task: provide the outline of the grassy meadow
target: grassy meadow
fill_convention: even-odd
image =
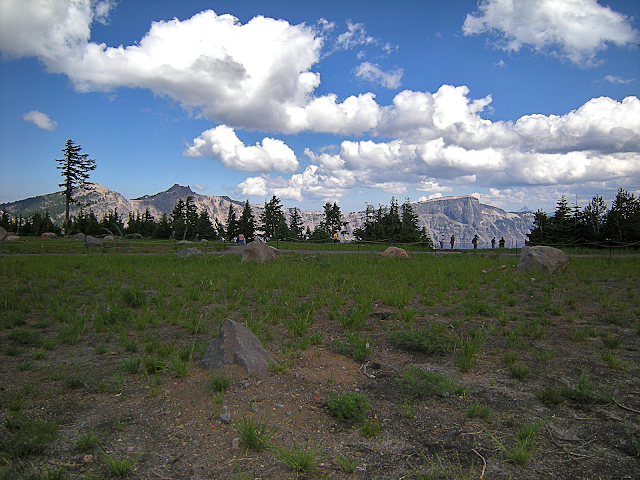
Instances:
[[[241,263],[239,255],[205,255],[183,259],[162,252],[176,248],[166,242],[150,247],[146,255],[82,254],[82,246],[72,255],[5,255],[0,258],[0,478],[153,478],[159,462],[149,451],[162,451],[152,438],[118,446],[132,411],[143,417],[145,406],[201,377],[207,379],[197,406],[213,429],[202,442],[241,438],[246,460],[238,461],[233,450],[214,461],[205,444],[184,446],[183,456],[196,451],[205,470],[200,473],[184,460],[164,461],[166,478],[257,478],[256,469],[263,468],[263,478],[291,478],[292,473],[322,478],[481,478],[488,469],[494,478],[519,478],[526,472],[584,473],[580,478],[607,478],[607,463],[616,462],[618,476],[635,471],[640,461],[640,357],[640,255],[571,257],[569,270],[553,276],[518,272],[514,267],[518,257],[485,251],[462,254],[411,253],[411,259],[386,259],[373,255],[283,254],[272,264]],[[277,358],[261,385],[263,398],[272,395],[264,389],[300,382],[307,364],[332,355],[355,367],[352,382],[333,381],[333,369],[310,389],[316,401],[312,427],[295,409],[289,419],[254,416],[244,403],[242,382],[256,382],[231,373],[202,371],[197,363],[225,317],[247,325]],[[236,402],[232,424],[217,426],[220,407]],[[300,422],[290,441],[279,433],[296,417]],[[28,249],[53,248],[54,242],[32,242]],[[115,413],[108,420],[96,421],[102,408]]]

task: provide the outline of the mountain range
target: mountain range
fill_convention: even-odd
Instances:
[[[480,203],[474,196],[450,196],[412,203],[414,211],[418,216],[422,227],[424,225],[436,244],[444,234],[446,247],[452,234],[456,236],[456,246],[468,247],[474,235],[479,235],[480,247],[487,246],[494,236],[497,240],[504,236],[508,247],[515,244],[522,245],[533,224],[534,215],[531,211],[507,212],[497,207]],[[127,219],[130,211],[143,213],[147,209],[157,220],[163,213],[169,216],[178,200],[191,196],[198,211],[205,209],[212,220],[217,219],[224,225],[231,205],[239,219],[245,203],[226,196],[212,196],[195,193],[189,187],[176,184],[166,191],[129,200],[119,193],[94,183],[92,190],[79,190],[75,197],[78,203],[71,208],[71,215],[78,214],[81,205],[86,209],[91,209],[98,219],[115,208]],[[34,213],[48,211],[53,220],[61,224],[64,217],[64,197],[59,193],[52,193],[4,204],[3,209],[13,216],[29,217]],[[364,223],[365,215],[365,211],[343,214],[343,220],[347,221],[345,239],[353,238],[352,231]],[[312,212],[300,211],[302,222],[312,230],[323,220],[323,212]],[[256,221],[264,209],[264,205],[251,205]],[[287,221],[294,208],[283,208]]]

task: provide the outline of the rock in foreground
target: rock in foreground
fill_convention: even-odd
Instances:
[[[532,247],[525,247],[521,254],[519,263],[517,267],[520,270],[534,270],[552,274],[556,272],[565,270],[568,266],[569,262],[569,258],[567,254],[560,250],[549,246],[536,246]]]
[[[250,242],[244,250],[242,254],[242,262],[249,261],[253,260],[262,263],[273,260],[277,259],[276,251],[265,243],[255,242]]]
[[[267,361],[272,362],[273,360],[260,341],[253,333],[244,326],[229,319],[224,319],[218,335],[207,347],[201,363],[205,368],[219,368],[225,365],[237,364],[249,373],[257,373],[269,369]]]

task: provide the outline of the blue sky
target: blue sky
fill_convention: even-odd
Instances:
[[[51,0],[45,9],[37,0],[0,0],[0,203],[57,191],[61,178],[55,164],[67,139],[75,140],[98,165],[90,179],[130,198],[156,193],[178,183],[206,195],[224,195],[258,204],[275,193],[285,205],[318,211],[326,201],[338,201],[343,212],[364,210],[366,204],[388,203],[391,196],[414,201],[442,196],[475,194],[481,201],[515,212],[524,206],[552,211],[561,194],[583,206],[597,193],[610,202],[619,186],[640,195],[640,2],[492,0],[484,1],[273,1]]]

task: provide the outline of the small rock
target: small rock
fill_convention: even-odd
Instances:
[[[355,452],[354,455],[356,457],[362,457],[362,452]]]
[[[221,410],[221,414],[219,416],[220,421],[224,423],[225,424],[229,424],[231,423],[231,419],[229,411],[227,406],[223,406]]]
[[[201,255],[202,253],[199,249],[195,248],[185,248],[178,251],[177,254],[179,257],[184,258],[188,257],[193,256]]]
[[[259,411],[259,410],[258,406],[254,403],[252,402],[250,405],[250,411],[254,413],[258,413]]]
[[[83,463],[92,463],[93,461],[93,455],[84,455]]]
[[[274,405],[276,408],[280,408],[281,409],[285,407],[283,404],[278,403],[274,403]]]
[[[318,407],[314,406],[312,406],[311,405],[310,410],[314,412],[318,411]]]
[[[232,450],[238,450],[239,448],[240,442],[240,438],[234,438],[232,441]]]

